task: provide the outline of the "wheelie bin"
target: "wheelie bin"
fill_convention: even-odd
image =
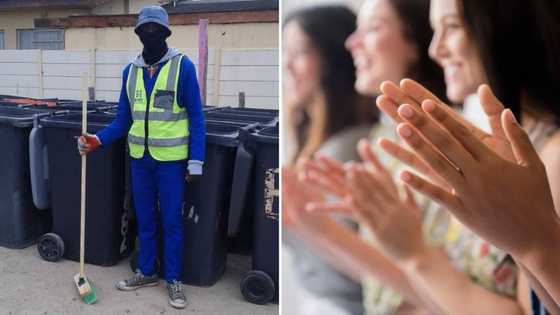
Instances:
[[[125,140],[121,139],[109,147],[101,147],[87,156],[86,228],[85,263],[106,266],[114,265],[133,250],[135,241],[125,191]],[[56,261],[63,257],[75,261],[79,260],[80,220],[80,194],[81,159],[76,146],[76,139],[81,133],[82,113],[72,112],[66,115],[49,117],[40,120],[40,125],[44,128],[46,143],[48,150],[48,169],[51,187],[52,233],[45,234],[38,242],[38,250],[43,259],[50,261]],[[95,133],[109,124],[115,117],[102,113],[88,113],[88,132]]]
[[[33,198],[34,203],[37,208],[42,209],[50,208],[51,203],[50,188],[50,183],[47,164],[48,158],[48,150],[43,126],[36,123],[31,131],[29,147],[30,153],[30,159],[31,179]],[[44,103],[32,105],[20,105],[19,108],[46,109],[54,111],[59,114],[74,112],[80,112],[82,107],[82,103],[78,101],[66,100],[56,100],[55,105],[48,105]],[[111,110],[115,107],[109,103],[103,102],[88,102],[88,112],[107,111]]]
[[[219,124],[207,123],[206,128],[206,154],[203,176],[196,181],[187,184],[185,199],[185,242],[183,279],[184,283],[205,286],[213,285],[221,277],[225,270],[227,254],[227,233],[228,207],[231,191],[233,171],[235,166],[235,156],[238,143],[239,127]]]
[[[51,216],[50,209],[42,210],[34,206],[32,198],[29,164],[29,136],[35,120],[40,116],[51,115],[52,111],[24,109],[13,107],[0,107],[0,141],[3,153],[0,162],[0,208],[0,246],[11,248],[23,248],[33,244],[42,234],[50,230],[51,226]]]
[[[243,275],[241,281],[241,292],[248,301],[258,304],[264,304],[270,302],[278,302],[279,257],[278,253],[279,248],[279,156],[278,125],[259,130],[249,136],[255,153],[254,212],[254,244],[252,270]]]
[[[237,152],[237,160],[242,161],[237,163],[234,178],[235,185],[233,185],[230,203],[230,213],[228,225],[229,251],[233,253],[247,255],[252,253],[254,240],[253,242],[254,233],[252,232],[253,220],[253,204],[245,200],[250,196],[254,196],[254,173],[253,160],[254,152],[248,149],[245,145],[246,141],[240,141],[240,145]],[[272,126],[278,123],[278,111],[274,110],[247,108],[223,108],[206,116],[208,120],[221,123],[244,122],[258,122],[259,126],[255,129],[260,129]],[[245,132],[242,132],[241,138],[246,138]]]

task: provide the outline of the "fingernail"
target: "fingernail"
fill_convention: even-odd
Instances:
[[[399,109],[399,113],[406,118],[412,118],[414,114],[414,113],[410,105],[402,105]]]
[[[435,108],[435,104],[431,101],[428,101],[424,103],[422,107],[423,107],[424,111],[428,112],[432,112]]]
[[[366,146],[370,143],[369,142],[367,139],[363,138],[359,141],[358,145],[361,146]]]
[[[404,172],[402,173],[401,174],[401,179],[406,182],[409,182],[411,179],[411,177],[409,173],[405,172]]]
[[[403,136],[408,138],[409,137],[412,135],[412,131],[409,126],[405,125],[402,125],[399,129],[399,133]]]
[[[493,91],[488,84],[483,84],[483,86],[489,93],[492,97],[495,97],[495,93],[494,95]]]
[[[515,116],[512,112],[511,109],[507,108],[509,109],[505,109],[506,113],[506,117],[511,123],[518,124],[518,122]]]

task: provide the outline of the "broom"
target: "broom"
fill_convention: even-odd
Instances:
[[[95,303],[97,300],[96,290],[91,284],[86,276],[84,271],[85,233],[86,184],[86,154],[81,156],[81,207],[80,230],[80,272],[73,277],[80,296],[87,305]],[[87,92],[87,79],[85,75],[82,78],[82,134],[87,133],[87,99],[88,101]]]

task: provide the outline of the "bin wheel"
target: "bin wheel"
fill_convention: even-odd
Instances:
[[[242,277],[240,285],[242,293],[246,300],[252,303],[257,304],[265,304],[272,301],[275,295],[276,289],[275,284],[273,280],[269,275],[264,272],[256,270],[251,270],[253,271],[246,272]]]
[[[44,260],[52,262],[56,262],[60,260],[63,256],[65,251],[65,246],[63,241],[61,237],[54,233],[47,233],[41,237],[38,241],[37,245],[37,249],[40,255]]]
[[[130,262],[129,262],[132,272],[136,272],[137,269],[139,269],[138,264],[138,259],[139,253],[138,251],[134,251],[130,258]],[[161,271],[159,259],[156,259],[156,273],[159,275],[157,276],[161,276]]]

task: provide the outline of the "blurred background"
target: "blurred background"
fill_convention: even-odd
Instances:
[[[283,303],[282,306],[282,315],[297,315],[301,314],[301,305],[307,298],[306,291],[300,285],[298,281],[297,276],[294,272],[294,254],[290,247],[283,244],[281,254],[281,264],[282,268],[281,277],[281,291]],[[356,13],[358,9],[364,0],[282,0],[282,9],[281,13],[282,17],[281,25],[284,25],[285,19],[296,10],[313,6],[334,4],[337,5],[342,5],[347,7]],[[280,140],[282,148],[281,153],[281,161],[286,161],[287,157],[287,153],[293,151],[293,145],[287,142],[286,128],[282,128]],[[280,115],[285,115],[283,111]]]

